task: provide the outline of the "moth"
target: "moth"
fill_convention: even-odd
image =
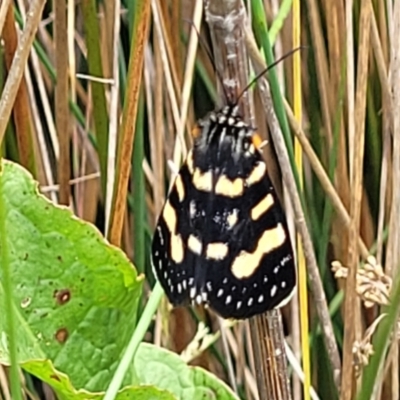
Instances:
[[[252,128],[242,118],[237,105],[233,104],[212,112],[198,124],[194,137],[194,144],[176,177],[157,223],[152,243],[152,263],[154,271],[170,302],[175,306],[189,304],[206,304],[224,318],[245,319],[282,305],[289,300],[296,286],[296,271],[293,252],[289,236],[285,215],[269,178],[267,168],[259,148],[260,141]]]

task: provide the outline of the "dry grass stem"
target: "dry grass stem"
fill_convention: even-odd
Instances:
[[[175,129],[180,125],[180,116],[178,104],[180,98],[174,88],[174,82],[177,78],[174,79],[175,74],[170,62],[169,63],[168,51],[169,47],[167,45],[166,38],[168,37],[165,33],[165,29],[163,30],[164,25],[161,18],[158,2],[156,0],[152,0],[151,3],[154,22],[158,39],[158,43],[160,46],[160,52],[162,60],[162,65],[164,69],[164,75],[170,102],[170,106],[171,106]],[[186,144],[183,135],[176,137],[176,140],[174,149],[178,149],[178,150],[174,150],[174,163],[179,166],[182,155],[186,155]],[[182,150],[179,152],[179,148]]]
[[[181,140],[176,141],[174,149],[173,159],[177,161],[181,155],[184,159],[186,156],[186,148],[184,138],[185,125],[187,121],[187,117],[190,99],[190,96],[193,78],[194,68],[197,51],[198,41],[198,33],[199,31],[203,13],[203,1],[197,0],[195,6],[193,13],[193,23],[194,29],[191,30],[188,47],[188,50],[186,58],[186,63],[184,71],[183,84],[181,98],[179,122],[177,126],[177,137],[181,139]]]
[[[354,79],[355,74],[354,67],[354,50],[353,17],[354,19],[353,10],[353,1],[348,1],[345,6],[346,24],[346,63],[347,75],[346,73],[347,81],[346,79],[347,87],[347,108],[348,114],[347,129],[349,148],[349,153],[354,155],[355,120],[354,122],[355,106],[355,98],[354,94],[355,90]],[[350,172],[351,173],[353,166],[353,160],[350,158],[349,162]]]
[[[333,331],[332,325],[327,306],[326,298],[323,288],[316,261],[312,243],[305,221],[301,204],[294,178],[290,165],[286,149],[275,113],[274,113],[268,85],[264,79],[260,79],[259,83],[262,101],[267,112],[268,121],[273,139],[274,145],[278,158],[285,184],[288,190],[295,214],[295,220],[296,226],[302,238],[304,253],[306,259],[311,289],[324,336],[324,339],[334,373],[335,384],[339,384],[341,372],[341,364],[337,346]],[[248,46],[251,50],[250,54],[256,72],[265,69],[265,64],[256,49],[252,35],[248,33],[247,38],[247,42]]]
[[[13,60],[2,94],[0,101],[0,144],[3,140],[4,134],[6,129],[23,74],[34,37],[39,25],[44,5],[46,4],[45,0],[32,0],[24,29],[19,39],[19,44],[14,56]]]
[[[40,157],[43,168],[43,176],[38,180],[43,184],[54,185],[54,181],[52,168],[49,154],[45,138],[44,131],[41,119],[39,117],[39,113],[36,102],[31,102],[31,108],[37,139],[37,144],[41,157]],[[30,98],[33,99],[35,98],[33,86],[31,77],[30,73],[26,73],[25,78],[27,83],[28,93]],[[50,198],[53,202],[57,203],[58,195],[54,192],[50,192]]]
[[[126,200],[128,189],[128,185],[131,168],[132,153],[139,96],[145,47],[150,21],[150,4],[144,1],[143,5],[135,19],[137,23],[133,30],[136,32],[135,40],[132,42],[127,84],[130,89],[127,93],[125,100],[123,118],[120,130],[119,141],[117,153],[117,178],[115,182],[115,189],[113,193],[113,210],[110,228],[110,242],[116,245],[120,244],[126,207]]]
[[[355,387],[353,372],[353,363],[352,350],[354,341],[358,339],[360,334],[360,312],[356,295],[357,272],[359,259],[359,253],[358,240],[360,224],[361,208],[363,189],[363,169],[365,130],[365,123],[367,83],[370,44],[369,43],[370,32],[371,10],[369,0],[363,1],[360,15],[359,48],[355,105],[355,122],[354,153],[349,155],[353,162],[351,172],[351,182],[352,192],[350,210],[350,214],[352,221],[349,232],[349,273],[346,281],[345,298],[345,303],[343,369],[348,372],[342,376],[342,383],[341,400],[352,400]]]
[[[383,243],[383,237],[386,209],[386,204],[388,185],[387,177],[389,164],[391,141],[390,133],[393,132],[393,120],[393,107],[390,87],[390,83],[387,70],[385,56],[380,42],[378,29],[375,17],[373,15],[371,22],[371,35],[373,43],[372,48],[374,52],[383,93],[383,143],[379,195],[379,211],[377,227],[377,248],[376,257],[378,263],[382,263]]]
[[[31,118],[29,106],[29,101],[25,79],[22,76],[20,87],[18,91],[13,109],[13,118],[16,130],[17,141],[20,158],[20,163],[26,168],[35,176],[37,176],[35,161],[35,155],[33,143],[33,137],[31,123]],[[8,69],[10,69],[18,44],[18,35],[17,33],[13,7],[9,7],[6,17],[2,37],[4,41],[5,57],[5,61]]]
[[[6,371],[4,370],[8,367],[2,366],[0,366],[0,386],[2,390],[2,394],[4,395],[4,400],[12,400],[11,397],[9,383],[7,377]]]
[[[391,48],[390,75],[392,86],[392,95],[393,115],[394,119],[393,126],[393,141],[392,156],[393,162],[392,166],[393,182],[400,182],[400,163],[399,159],[400,149],[400,137],[398,133],[400,132],[400,116],[398,111],[400,106],[400,91],[398,84],[400,77],[400,4],[395,4],[393,16],[393,40]],[[394,275],[398,272],[400,256],[399,254],[400,238],[400,227],[398,222],[400,217],[400,186],[394,183],[392,194],[390,216],[390,235],[388,239],[386,262],[386,270]]]
[[[289,165],[289,161],[276,117],[271,106],[271,101],[268,86],[264,85],[260,90],[263,95],[262,98],[266,100],[264,104],[267,109],[268,119],[274,140],[274,145],[277,153],[285,183],[288,190],[295,214],[295,220],[296,226],[301,236],[304,249],[304,254],[306,259],[311,289],[324,336],[325,342],[330,360],[332,365],[335,381],[338,385],[341,374],[341,365],[336,342],[334,337],[332,325],[327,306],[326,297],[323,289],[313,248],[312,243],[305,221],[301,205],[293,175]]]
[[[107,179],[105,205],[105,234],[108,236],[110,221],[114,184],[116,153],[118,137],[118,130],[120,113],[119,112],[119,100],[120,86],[118,58],[119,33],[120,31],[120,1],[118,0],[114,2],[114,10],[112,44],[112,72],[113,84],[110,93],[109,134],[107,168]]]
[[[285,103],[285,107],[290,124],[297,138],[298,138],[304,152],[310,164],[318,178],[325,192],[331,201],[340,219],[348,229],[350,227],[351,221],[349,213],[336,191],[318,157],[313,150],[309,141],[296,120],[290,107],[286,101]],[[358,245],[362,256],[366,259],[369,255],[369,250],[360,236],[358,239]]]
[[[245,22],[245,17],[243,5],[240,1],[230,3],[226,2],[211,1],[206,4],[206,19],[210,25],[216,67],[221,77],[221,83],[225,88],[224,92],[231,101],[237,98],[242,89],[247,86],[248,74],[247,58],[244,38]],[[260,398],[275,398],[290,399],[290,393],[288,385],[286,363],[283,348],[283,328],[279,310],[274,310],[250,320],[251,330],[252,346],[255,357],[257,374],[256,376]],[[239,106],[246,121],[251,124],[254,119],[252,111],[252,103],[247,94],[240,99]],[[275,368],[271,369],[266,360],[271,360]],[[270,397],[273,394],[281,397]]]
[[[294,372],[299,379],[300,382],[304,383],[304,373],[300,364],[296,356],[285,340],[285,349],[288,361],[288,362],[293,369]],[[310,395],[312,400],[319,400],[319,397],[314,387],[310,387]],[[300,396],[302,394],[300,390],[300,393],[296,394]],[[296,393],[294,393],[295,397]]]
[[[316,60],[317,77],[321,102],[322,113],[324,121],[324,128],[327,134],[328,140],[332,140],[331,117],[331,108],[329,96],[329,92],[327,88],[328,82],[328,68],[325,50],[324,47],[321,23],[318,11],[317,2],[314,0],[306,0],[309,8],[309,16],[310,28],[312,32],[312,38],[314,42],[314,48]]]
[[[236,394],[238,394],[237,382],[236,381],[235,377],[235,373],[233,365],[231,351],[230,353],[227,337],[228,328],[227,330],[224,325],[224,321],[222,318],[218,318],[220,327],[222,346],[227,366],[228,374],[230,385]]]
[[[12,10],[11,1],[12,0],[3,0],[0,5],[0,35],[4,34],[3,33],[4,24],[7,17],[7,15],[10,9]]]
[[[266,399],[275,400],[286,399],[291,400],[291,396],[287,371],[287,365],[281,314],[280,310],[275,309],[267,313],[262,317],[251,319],[252,325],[251,334],[254,350],[255,348],[256,375],[260,399]],[[264,332],[264,337],[260,341],[259,333]]]
[[[393,128],[392,167],[391,175],[393,184],[392,189],[391,204],[389,222],[389,234],[386,252],[386,272],[395,279],[400,271],[400,256],[399,252],[400,244],[400,187],[398,183],[400,180],[400,162],[399,158],[400,150],[400,116],[398,111],[400,106],[400,89],[398,83],[400,79],[400,2],[394,2],[391,29],[390,66],[390,78],[392,98]],[[399,350],[398,343],[392,343],[388,360],[390,367],[387,380],[385,395],[389,395],[393,398],[398,397],[399,389]]]
[[[262,77],[240,97],[238,107],[246,122],[257,130],[270,179],[284,210],[291,237],[301,234],[307,263],[308,305],[295,303],[249,320],[220,325],[217,316],[206,307],[172,309],[166,298],[157,311],[149,311],[147,325],[141,334],[155,345],[167,347],[192,364],[203,367],[232,386],[244,400],[287,399],[302,400],[304,386],[312,383],[311,398],[334,399],[354,399],[373,383],[373,400],[397,400],[399,392],[399,325],[393,313],[400,259],[400,19],[400,1],[335,1],[223,0],[175,1],[153,0],[132,2],[15,0],[0,0],[0,27],[3,68],[0,72],[0,156],[23,165],[38,179],[40,191],[54,202],[68,204],[77,217],[92,223],[131,258],[145,277],[140,305],[147,305],[154,282],[150,258],[152,234],[175,176],[193,141],[195,122],[210,111],[235,102],[254,76],[266,67],[260,48],[277,59],[295,49],[301,36],[301,51],[277,64],[265,76],[271,84],[276,79],[284,99],[272,105],[268,83]],[[300,336],[298,315],[308,319],[309,342],[312,369],[305,380],[301,365]],[[39,389],[21,374],[22,398],[53,399],[57,397],[47,385]],[[296,171],[285,149],[293,140],[302,153],[302,170]],[[10,399],[9,369],[0,366],[0,397]],[[302,181],[302,193],[298,193],[292,172]],[[296,120],[292,108],[297,112],[301,97],[302,119]],[[282,131],[276,117],[285,119]],[[186,239],[182,237],[183,250],[186,256]]]
[[[69,182],[70,186],[75,184],[84,182],[89,180],[98,179],[100,178],[100,174],[99,172],[95,172],[95,173],[90,174],[72,179]],[[59,185],[42,185],[40,189],[42,193],[46,193],[55,191],[55,192],[59,191]]]

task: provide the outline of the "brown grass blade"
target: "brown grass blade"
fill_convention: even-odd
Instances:
[[[295,214],[295,220],[296,226],[302,238],[307,265],[311,289],[324,336],[324,340],[333,370],[335,383],[339,386],[341,371],[341,364],[336,341],[334,336],[332,324],[327,307],[326,298],[322,285],[310,235],[308,231],[292,170],[291,169],[287,152],[275,113],[273,109],[268,86],[265,81],[260,79],[259,82],[262,101],[267,112],[267,117],[275,147],[285,184],[289,192],[292,204]],[[260,55],[255,44],[252,35],[248,32],[247,37],[248,48],[251,49],[251,57],[256,72],[265,69],[265,64]],[[297,127],[296,131],[301,131],[290,107],[286,106],[286,109],[291,125]],[[299,137],[300,144],[303,146],[301,138]]]
[[[17,93],[13,110],[13,115],[20,159],[19,160],[21,164],[26,168],[35,176],[37,176],[34,147],[32,133],[31,116],[29,106],[29,99],[25,79],[22,77],[20,86]],[[16,25],[14,17],[14,11],[12,6],[10,6],[6,15],[3,33],[2,36],[4,41],[5,59],[8,71],[10,69],[18,44],[18,39],[16,29]]]
[[[363,188],[363,168],[364,152],[366,105],[369,53],[370,45],[369,40],[370,34],[371,12],[371,6],[369,0],[364,0],[361,7],[359,33],[360,38],[359,43],[356,92],[355,105],[355,119],[354,154],[350,154],[350,158],[353,158],[353,165],[351,177],[351,184],[352,188],[351,195],[350,215],[352,220],[351,227],[349,233],[349,273],[346,281],[345,298],[344,327],[343,368],[346,372],[342,377],[342,381],[341,400],[352,400],[355,387],[355,382],[353,372],[353,348],[354,342],[361,335],[360,328],[360,303],[356,291],[356,278],[359,260],[358,234],[360,227],[360,222]]]
[[[31,3],[25,26],[19,41],[19,45],[15,54],[3,91],[0,101],[0,144],[3,140],[4,134],[7,126],[23,74],[24,70],[35,34],[38,28],[43,9],[46,2],[45,0],[33,0]]]
[[[117,153],[117,162],[115,188],[113,198],[114,198],[109,237],[112,244],[116,245],[120,245],[126,206],[126,200],[130,173],[134,138],[140,87],[141,83],[145,44],[147,40],[150,18],[150,1],[138,1],[136,8],[135,21],[132,34],[131,50],[127,82],[127,87],[122,124],[120,130],[120,134]]]

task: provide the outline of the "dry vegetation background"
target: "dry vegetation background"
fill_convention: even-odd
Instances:
[[[1,56],[0,63],[0,155],[24,165],[40,183],[41,189],[53,202],[70,205],[77,216],[96,225],[113,243],[121,246],[146,278],[143,307],[154,283],[149,256],[152,231],[166,195],[171,175],[168,159],[179,165],[185,147],[191,144],[190,132],[196,120],[219,104],[215,73],[203,46],[197,47],[197,35],[190,36],[191,20],[196,26],[201,21],[201,41],[210,44],[210,35],[200,2],[185,0],[114,1],[66,0],[45,1],[1,0],[0,5]],[[309,293],[309,309],[300,311],[297,297],[282,312],[287,343],[297,358],[301,359],[299,317],[308,321],[311,363],[311,384],[321,399],[371,398],[375,382],[376,398],[399,399],[399,360],[396,322],[399,302],[389,300],[398,298],[397,281],[400,241],[400,135],[400,6],[398,1],[368,0],[343,1],[303,0],[300,5],[301,75],[293,79],[293,61],[290,57],[276,66],[277,81],[284,96],[291,105],[302,87],[302,124],[297,124],[289,105],[279,111],[288,114],[292,137],[299,136],[303,155],[303,165],[295,167],[304,180],[303,205],[329,312],[342,376],[332,373],[332,357],[326,351],[313,295]],[[247,322],[224,329],[224,341],[214,340],[206,351],[184,353],[188,357],[237,387],[240,397],[248,399],[258,398],[256,386],[256,365],[250,341],[250,328]],[[221,329],[215,316],[203,310],[178,309],[171,311],[164,300],[145,338],[179,353],[185,350],[197,331],[199,321],[203,321],[212,333]],[[292,1],[252,1],[246,1],[247,16],[260,48],[266,33],[258,22],[264,18],[271,29],[269,38],[276,59],[293,49]],[[260,133],[271,144],[264,106],[258,91],[254,89],[254,113]],[[282,193],[281,177],[273,146],[269,144],[265,152],[276,188]],[[289,362],[293,399],[303,398],[297,368]],[[52,398],[48,392],[43,393],[28,382],[26,398]],[[7,369],[1,366],[1,388],[4,398],[8,398]],[[32,33],[20,36],[29,8],[32,13],[28,24]],[[288,220],[296,219],[290,201],[286,201]],[[252,65],[260,66],[260,55],[252,50]],[[17,40],[27,39],[20,47]]]

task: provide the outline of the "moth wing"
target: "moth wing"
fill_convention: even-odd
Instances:
[[[205,287],[210,289],[206,295],[210,306],[223,317],[239,319],[248,318],[279,306],[289,299],[296,285],[296,271],[293,252],[287,227],[285,215],[266,172],[258,181],[251,184],[245,184],[243,194],[235,199],[224,196],[215,196],[213,210],[225,210],[225,219],[220,225],[221,231],[215,235],[220,237],[214,244],[224,243],[229,251],[225,251],[223,246],[209,243],[205,252],[207,276]],[[207,219],[212,220],[215,215],[209,215]]]

